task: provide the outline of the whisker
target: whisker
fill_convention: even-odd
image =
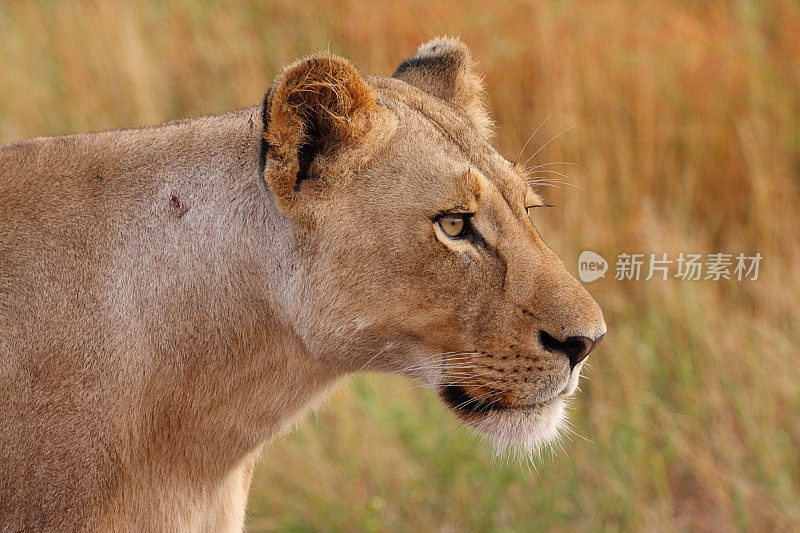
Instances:
[[[544,176],[533,176],[527,180],[534,186],[548,186],[563,185],[571,187],[578,189],[585,189],[584,187],[571,183],[562,180],[551,178]]]
[[[573,125],[560,132],[549,140],[543,145],[531,156],[523,163],[523,167],[525,165],[546,147],[551,143],[562,135],[574,128],[575,126]]]
[[[570,179],[572,178],[567,175],[562,173],[554,170],[542,169],[538,169],[537,172],[541,172],[548,173],[556,174],[566,179]]]
[[[379,351],[374,355],[360,368],[358,372],[362,372],[372,361],[387,350],[392,345],[391,343],[386,345],[385,344],[384,348]]]
[[[475,397],[471,397],[470,399],[463,402],[455,407],[458,409],[470,404],[471,403],[479,403],[477,402],[483,403],[487,399],[495,395],[501,394],[506,391],[494,390],[490,391],[492,392],[482,394],[482,395]]]
[[[564,184],[566,185],[570,183],[561,178],[559,178],[548,176],[535,175],[527,178],[526,180],[530,183],[553,183]]]
[[[484,382],[476,380],[476,378],[491,372],[485,372],[478,374],[466,374],[462,377],[458,377],[454,380],[445,380],[437,382],[432,386],[441,385],[481,386],[486,384]],[[392,393],[392,396],[404,392],[429,387],[432,385],[424,381],[423,383],[412,385],[413,386],[403,388]]]
[[[560,185],[551,183],[536,183],[532,186],[539,187],[552,187],[561,189],[562,188]]]
[[[396,371],[399,372],[403,372],[421,370],[429,370],[433,369],[438,370],[445,368],[456,370],[461,369],[474,368],[473,364],[466,361],[447,365],[437,362],[430,362],[426,364],[416,364],[412,366],[405,367]]]
[[[550,118],[553,114],[550,114],[540,123],[534,131],[529,137],[526,141],[521,150],[517,158],[517,162],[520,160],[525,150],[529,143],[536,134],[540,129]]]
[[[566,423],[563,427],[563,429],[580,438],[592,444],[596,444],[595,442],[590,439],[586,437],[585,437],[570,427],[568,427],[572,425],[569,421],[566,421]]]
[[[560,161],[555,161],[557,162],[548,162],[529,167],[526,167],[530,170],[533,170],[545,167],[545,166],[549,166],[559,164],[570,165],[575,166],[579,166],[577,163]]]
[[[437,354],[437,355],[417,361],[395,371],[400,372],[404,372],[422,367],[429,364],[431,367],[441,365],[443,362],[436,357],[443,354]],[[454,355],[444,361],[463,361],[471,358],[478,353],[476,352],[447,352]]]
[[[412,386],[403,388],[398,390],[391,393],[390,396],[392,396],[405,392],[430,387],[430,384],[424,382],[422,383],[416,384]]]
[[[475,378],[490,374],[495,372],[496,371],[493,370],[489,371],[478,373],[473,374],[469,376],[471,378]],[[449,382],[445,384],[456,384],[460,383],[460,381],[456,381],[454,382]]]

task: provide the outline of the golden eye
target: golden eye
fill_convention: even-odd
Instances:
[[[443,232],[453,238],[457,238],[461,236],[465,227],[465,215],[461,214],[447,214],[438,218],[438,222]]]

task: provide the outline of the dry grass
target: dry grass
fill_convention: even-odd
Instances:
[[[461,34],[480,61],[499,128],[498,147],[515,157],[531,132],[550,115],[526,154],[566,127],[576,127],[540,152],[532,162],[569,161],[579,165],[559,167],[582,189],[543,189],[556,208],[542,217],[543,235],[574,271],[579,251],[590,248],[612,259],[619,252],[761,252],[765,259],[757,282],[615,281],[610,277],[589,286],[605,309],[610,329],[572,411],[575,425],[593,443],[576,437],[553,456],[537,461],[538,473],[529,473],[527,466],[496,459],[427,392],[412,389],[400,378],[356,378],[325,409],[268,449],[255,480],[250,513],[252,529],[430,530],[767,529],[800,528],[800,332],[800,256],[800,9],[797,2],[586,1],[542,3],[414,2],[401,5],[344,1],[209,4],[204,2],[2,2],[0,13],[0,140],[137,125],[257,103],[280,66],[315,49],[328,49],[350,56],[365,72],[389,72],[422,41],[441,33]]]

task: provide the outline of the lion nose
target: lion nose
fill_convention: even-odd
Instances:
[[[584,336],[572,336],[562,341],[542,330],[539,330],[539,338],[542,345],[546,350],[564,354],[569,360],[571,369],[587,357],[592,350],[599,344],[603,337],[602,335],[594,340]]]

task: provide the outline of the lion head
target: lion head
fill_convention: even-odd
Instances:
[[[545,202],[527,183],[524,169],[501,156],[489,142],[492,124],[483,101],[483,89],[468,48],[458,39],[440,38],[424,44],[389,77],[361,75],[348,60],[329,54],[314,55],[289,65],[268,92],[264,104],[263,166],[265,180],[292,230],[286,246],[285,283],[281,286],[283,315],[317,360],[343,373],[376,370],[402,374],[426,381],[457,416],[497,443],[530,450],[554,436],[564,416],[564,399],[575,391],[585,359],[607,331],[600,307],[541,239],[534,224],[535,213]]]

